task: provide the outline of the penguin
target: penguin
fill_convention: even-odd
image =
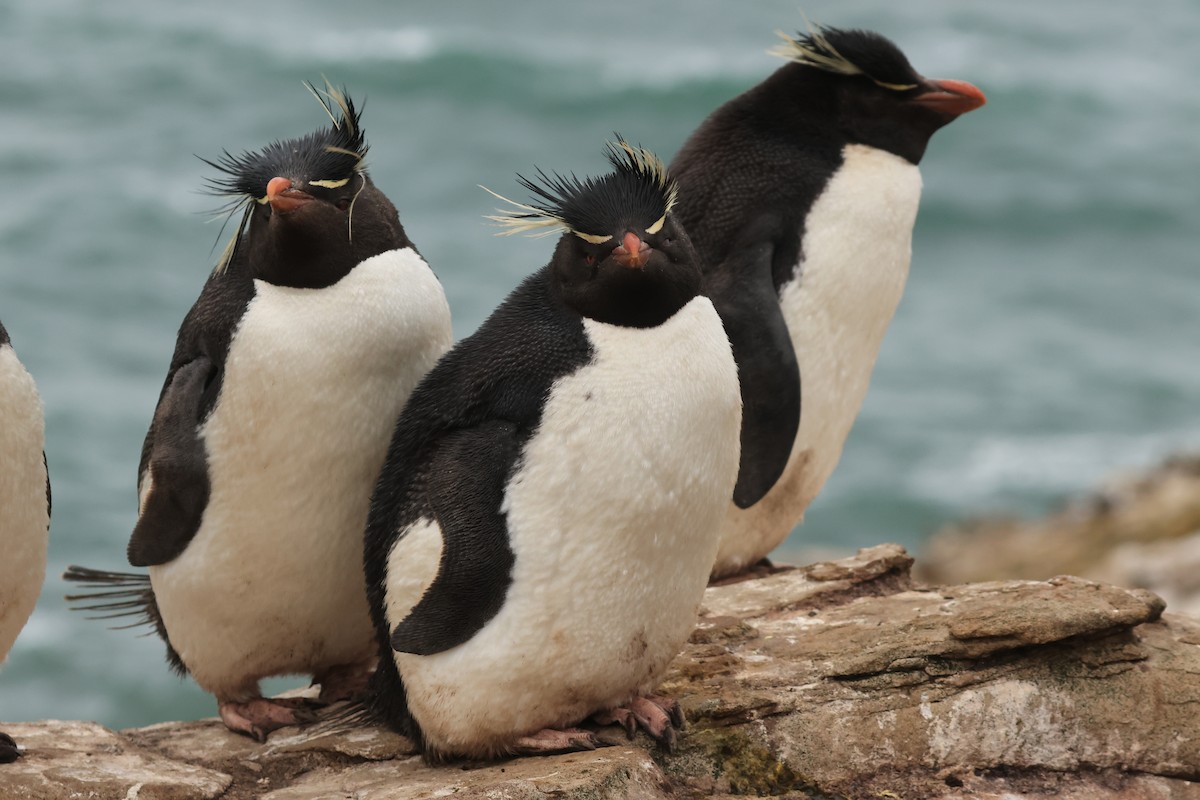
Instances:
[[[268,675],[309,674],[327,702],[363,690],[377,655],[362,569],[362,538],[370,496],[402,405],[425,373],[452,344],[450,313],[441,284],[409,239],[391,202],[375,187],[363,165],[367,150],[359,112],[349,97],[328,85],[322,93],[310,85],[333,124],[301,138],[276,142],[258,151],[207,162],[223,174],[210,188],[233,197],[231,214],[242,213],[241,224],[179,331],[174,355],[143,447],[139,475],[139,515],[126,552],[131,566],[148,567],[148,576],[70,569],[66,578],[111,587],[83,608],[143,616],[166,640],[169,662],[216,697],[220,717],[228,728],[263,741],[271,730],[312,717],[303,700],[263,699],[257,683]]]
[[[613,173],[583,180],[538,170],[538,180],[519,179],[536,199],[495,216],[506,232],[561,233],[550,262],[523,281],[475,332],[457,344],[421,382],[397,424],[367,519],[364,559],[381,657],[371,685],[369,713],[413,737],[430,760],[560,752],[597,746],[595,733],[573,727],[588,718],[642,728],[668,746],[683,720],[676,702],[651,693],[692,630],[717,544],[720,516],[736,478],[740,405],[735,362],[712,302],[702,295],[696,253],[673,215],[677,189],[657,156],[618,137],[606,150]]]
[[[0,665],[4,662],[17,636],[31,615],[43,583],[46,565],[51,504],[50,487],[44,452],[44,418],[43,407],[33,379],[17,357],[6,328],[0,322],[0,510]],[[8,734],[0,733],[0,764],[14,762],[22,753]]]
[[[922,185],[918,167],[933,132],[986,102],[983,93],[969,82],[922,78],[895,44],[875,32],[811,26],[809,33],[790,37],[774,52],[790,61],[765,80],[718,108],[691,134],[669,166],[680,186],[679,220],[692,235],[704,269],[704,288],[721,316],[737,359],[744,406],[739,476],[727,513],[713,579],[734,575],[759,562],[792,531],[835,468],[846,437],[860,409],[884,334],[901,298],[910,262],[912,233]]]

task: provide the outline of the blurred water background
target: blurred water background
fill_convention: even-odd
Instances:
[[[779,63],[765,54],[777,30],[803,26],[795,0],[567,3],[539,0],[518,3],[258,2],[161,3],[156,0],[8,0],[0,12],[0,315],[44,395],[55,502],[49,572],[42,600],[0,677],[0,719],[83,718],[118,727],[214,714],[212,698],[168,673],[159,640],[111,630],[65,610],[60,572],[69,563],[120,569],[135,513],[134,483],[139,452],[181,320],[212,266],[219,225],[205,222],[218,200],[199,192],[210,169],[197,160],[305,133],[325,121],[300,83],[324,76],[365,98],[370,172],[447,288],[458,337],[470,333],[519,279],[548,260],[549,240],[497,239],[482,218],[495,204],[476,184],[520,196],[513,174],[539,166],[584,174],[604,170],[601,143],[615,130],[669,158],[709,110],[765,77]],[[885,540],[919,550],[922,539],[943,523],[988,510],[1035,514],[1115,470],[1147,464],[1173,450],[1200,445],[1200,327],[1197,267],[1200,223],[1200,8],[1191,0],[1097,6],[1085,0],[998,3],[929,0],[913,3],[806,1],[804,12],[827,25],[870,27],[894,38],[924,75],[974,81],[990,103],[936,134],[922,166],[925,188],[907,293],[885,343],[869,396],[838,470],[780,556],[814,545],[840,553]]]

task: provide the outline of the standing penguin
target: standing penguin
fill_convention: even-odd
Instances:
[[[740,471],[712,575],[722,578],[754,564],[787,537],[836,466],[846,437],[863,402],[876,356],[905,284],[922,182],[917,166],[934,131],[985,103],[984,95],[968,82],[922,78],[892,41],[870,31],[815,28],[775,51],[791,61],[758,85],[717,109],[688,139],[670,166],[682,193],[677,215],[692,237],[705,269],[704,287],[722,317],[738,364],[744,406]]]
[[[16,356],[6,329],[0,322],[0,665],[4,662],[17,636],[32,612],[43,583],[46,563],[50,514],[50,492],[44,452],[44,418],[42,404],[33,380]],[[21,754],[10,736],[0,732],[0,764],[14,761]]]
[[[563,230],[550,263],[527,278],[471,336],[458,344],[419,385],[398,422],[374,498],[366,534],[366,572],[382,659],[372,682],[375,713],[415,738],[431,757],[541,753],[595,747],[592,734],[570,727],[592,714],[645,730],[668,745],[681,718],[675,702],[649,695],[692,630],[717,544],[720,518],[736,477],[740,405],[735,362],[713,305],[701,292],[694,248],[671,214],[677,190],[658,159],[621,140],[608,148],[614,173],[585,181],[539,172],[541,183],[521,181],[539,200],[497,220],[514,232]]]
[[[94,608],[144,614],[167,642],[169,661],[216,697],[225,726],[261,740],[274,728],[297,721],[302,702],[262,699],[257,682],[272,674],[312,674],[324,701],[363,687],[377,656],[362,573],[362,537],[371,491],[386,453],[389,434],[410,391],[453,341],[443,288],[406,235],[393,204],[373,185],[362,165],[367,148],[355,106],[329,86],[321,98],[332,127],[212,164],[229,176],[213,184],[245,209],[238,232],[179,330],[176,350],[144,445],[139,475],[140,514],[127,549],[131,565],[149,567],[149,588],[140,577],[72,569],[67,578],[118,586]]]

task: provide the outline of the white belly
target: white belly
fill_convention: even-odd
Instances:
[[[292,289],[256,281],[257,292],[232,340],[218,403],[203,427],[212,490],[200,529],[185,551],[173,561],[149,571],[172,645],[202,687],[225,698],[239,699],[256,691],[256,680],[267,675],[310,672],[369,659],[375,650],[362,570],[362,540],[369,500],[401,407],[419,380],[452,343],[449,311],[440,284],[416,253],[406,248],[367,259],[336,285],[322,289]]]
[[[573,724],[594,711],[614,707],[655,686],[692,629],[717,544],[722,511],[736,479],[741,408],[734,361],[718,317],[707,299],[699,297],[658,328],[639,330],[584,322],[595,351],[595,361],[554,384],[541,424],[525,448],[520,467],[509,483],[504,504],[515,561],[511,586],[500,612],[470,641],[436,656],[394,655],[407,689],[408,702],[432,747],[455,752],[484,755],[500,752],[514,738],[546,727]],[[412,572],[420,559],[424,576],[436,569],[436,526],[426,522],[413,527],[418,536],[400,540],[388,561]],[[427,580],[388,585],[389,614],[411,607]]]
[[[43,459],[44,439],[44,419],[42,405],[31,377],[18,360],[11,346],[3,344],[0,348],[0,552],[4,553],[0,559],[0,664],[4,661],[14,641],[34,608],[45,574],[49,521],[46,498],[46,476]]]
[[[911,256],[911,237],[920,198],[921,180],[917,166],[895,155],[862,145],[846,146],[843,164],[812,207],[807,222],[797,279],[781,287],[780,302],[798,360],[801,379],[801,421],[783,476],[757,504],[743,511],[730,502],[714,575],[731,574],[760,559],[789,535],[838,463],[845,440],[862,405],[882,340],[903,292]]]

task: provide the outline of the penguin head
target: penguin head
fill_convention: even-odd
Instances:
[[[242,211],[242,219],[217,268],[218,273],[233,263],[246,264],[253,276],[277,285],[318,288],[335,283],[363,260],[389,250],[410,246],[393,204],[373,185],[363,165],[368,148],[360,123],[360,113],[350,98],[327,83],[324,91],[306,83],[331,120],[331,125],[300,138],[276,141],[261,149],[235,156],[226,151],[218,161],[204,161],[226,175],[209,183],[216,194],[231,197],[230,214]]]
[[[918,164],[933,133],[959,116],[985,104],[985,97],[979,89],[965,81],[928,79],[916,72],[900,49],[884,36],[870,31],[812,27],[808,33],[794,37],[781,34],[784,44],[771,52],[794,62],[779,72],[794,86],[795,102],[822,109],[834,118],[834,124],[849,141],[869,145],[898,155]]]
[[[493,194],[516,208],[488,218],[505,227],[502,235],[526,231],[540,236],[562,231],[549,267],[551,284],[566,305],[585,317],[606,323],[631,327],[650,327],[662,323],[698,294],[701,281],[698,257],[688,236],[672,214],[678,189],[662,162],[652,152],[632,145],[619,137],[607,146],[606,156],[615,171],[603,176],[583,179],[537,170],[537,181],[518,176],[520,183],[536,197],[527,205]]]

